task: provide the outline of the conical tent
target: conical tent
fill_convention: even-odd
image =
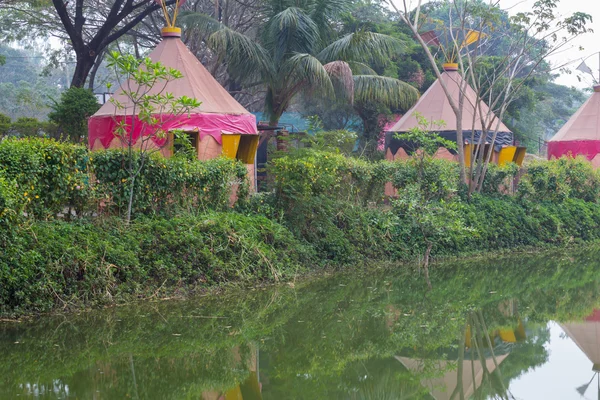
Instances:
[[[446,126],[441,129],[444,131],[452,131],[456,132],[457,126],[457,119],[440,81],[436,80],[426,92],[421,97],[415,105],[390,129],[390,132],[406,132],[413,128],[418,127],[418,122],[414,115],[416,112],[424,116],[427,120],[444,121]],[[477,95],[470,85],[466,84],[465,93],[464,106],[462,116],[462,129],[465,131],[470,131],[473,125],[473,116],[478,115],[475,119],[475,131],[479,131],[483,130],[483,122],[478,109],[475,106],[477,99]],[[454,100],[458,105],[460,90],[460,86],[465,84],[463,79],[456,68],[447,64],[441,77]],[[510,143],[512,140],[512,133],[501,121],[497,133],[508,134]],[[486,117],[490,111],[488,105],[481,101],[481,111],[488,121],[491,119]],[[491,129],[495,128],[496,120],[495,115],[491,113],[494,117],[494,121]]]
[[[479,360],[466,360],[462,361],[463,367],[463,371],[467,371],[459,379],[458,368],[448,361],[440,360],[434,362],[439,371],[443,371],[443,375],[430,378],[425,378],[421,380],[421,385],[427,388],[432,398],[436,400],[449,400],[455,398],[460,398],[460,396],[453,395],[454,391],[459,391],[461,387],[464,394],[464,398],[467,399],[473,395],[482,383],[485,371],[491,374],[496,370],[496,367],[504,361],[508,354],[504,354],[496,357],[496,359],[490,358],[485,358],[485,365]],[[405,357],[395,356],[407,369],[419,373],[423,371],[424,365],[423,360]]]
[[[192,135],[192,142],[197,149],[199,159],[207,159],[217,157],[223,154],[228,157],[240,159],[249,166],[254,164],[258,135],[255,116],[249,112],[234,99],[187,48],[180,39],[181,34],[179,28],[164,28],[163,39],[149,56],[155,62],[160,61],[163,65],[177,69],[182,73],[183,77],[152,89],[149,94],[171,92],[175,97],[186,96],[197,99],[202,104],[197,108],[192,110],[189,116],[187,114],[168,119],[162,127],[165,131],[182,130]],[[89,134],[88,139],[90,148],[94,150],[122,146],[121,140],[113,133],[119,122],[125,120],[129,125],[134,118],[132,105],[129,99],[120,88],[114,97],[125,109],[117,108],[112,102],[107,102],[88,121]],[[152,138],[152,142],[165,155],[169,155],[171,151],[167,138]],[[135,124],[135,130],[131,134],[134,142],[139,140],[142,130],[142,124]],[[123,87],[133,88],[132,82],[126,82]]]
[[[465,87],[463,79],[458,71],[457,64],[444,64],[444,71],[440,78],[445,84],[450,94],[458,105],[462,86],[464,91],[464,99],[462,117],[462,127],[465,143],[469,143],[471,139],[471,132],[473,132],[474,144],[478,143],[485,126],[483,121],[487,121],[491,132],[497,128],[497,135],[494,143],[497,153],[502,147],[513,146],[513,134],[504,123],[498,121],[496,116],[483,101],[477,106],[477,94],[468,83]],[[456,142],[457,126],[457,119],[439,79],[438,78],[421,97],[415,105],[396,123],[386,133],[386,150],[390,150],[391,154],[396,154],[401,147],[408,151],[412,150],[409,144],[395,138],[395,133],[403,133],[419,127],[415,114],[420,114],[428,121],[443,121],[445,125],[436,131],[441,137]],[[493,135],[490,131],[485,143],[490,143]],[[492,121],[491,126],[488,121]]]
[[[586,318],[585,321],[579,322],[562,323],[561,326],[565,332],[575,343],[593,364],[594,371],[600,371],[600,310],[594,310],[593,314]]]
[[[593,87],[594,92],[590,97],[555,135],[548,141],[548,158],[559,158],[562,156],[572,156],[583,155],[592,161],[600,152],[600,84]]]

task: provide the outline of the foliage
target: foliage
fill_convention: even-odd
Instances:
[[[392,176],[392,181],[395,187],[400,191],[417,186],[425,201],[436,200],[448,200],[457,194],[459,189],[458,168],[457,163],[447,161],[430,157],[424,157],[423,159],[415,158],[411,158],[404,161],[394,162],[394,172]]]
[[[11,123],[11,118],[8,116],[0,113],[0,138],[8,134],[10,129]]]
[[[82,143],[87,137],[87,119],[95,113],[100,107],[96,98],[90,90],[76,87],[72,87],[62,93],[59,103],[55,101],[52,107],[52,112],[47,116],[51,121],[55,122],[70,139],[74,143]]]
[[[518,197],[539,201],[548,201],[559,202],[569,198],[579,199],[589,202],[597,202],[600,194],[600,174],[585,157],[581,156],[576,158],[564,157],[548,161],[533,161],[526,165],[526,173],[519,182]]]
[[[190,13],[181,17],[185,26],[208,38],[208,43],[218,59],[227,62],[227,73],[239,83],[254,86],[259,82],[266,87],[265,112],[269,115],[271,123],[276,124],[282,115],[290,106],[294,98],[302,92],[320,95],[330,98],[335,96],[347,100],[355,97],[371,101],[375,98],[382,102],[409,107],[417,100],[418,92],[411,86],[398,80],[373,75],[371,68],[368,75],[354,74],[350,65],[363,65],[370,62],[378,63],[390,55],[401,52],[404,46],[401,40],[378,33],[360,30],[341,35],[336,31],[336,23],[353,4],[351,0],[342,0],[332,3],[319,0],[311,0],[301,3],[273,1],[266,2],[263,23],[257,30],[261,33],[256,40],[242,33],[229,28],[203,13]]]
[[[80,212],[86,208],[91,194],[88,187],[87,162],[88,152],[84,147],[61,143],[48,139],[33,138],[23,139],[9,138],[0,142],[0,171],[7,179],[12,180],[17,184],[19,200],[25,202],[24,211],[29,216],[41,219],[51,218],[65,211],[65,207],[71,207]]]
[[[221,158],[205,161],[191,160],[181,157],[165,158],[158,154],[153,154],[147,158],[144,168],[133,184],[135,201],[133,211],[142,214],[165,214],[172,215],[184,211],[193,213],[209,210],[226,210],[230,205],[230,196],[236,186],[238,198],[245,198],[248,192],[247,169],[238,161],[225,158]],[[92,172],[97,180],[93,183],[96,192],[103,197],[102,206],[104,212],[115,213],[126,216],[131,185],[126,167],[130,157],[125,150],[108,150],[93,153],[90,160]],[[139,155],[133,153],[134,162],[138,162]]]
[[[27,231],[21,230],[8,249],[0,254],[0,314],[49,311],[56,307],[64,307],[100,304],[137,296],[153,296],[165,289],[183,286],[189,289],[225,282],[256,280],[277,280],[294,273],[301,268],[301,263],[311,259],[311,253],[280,225],[260,216],[249,217],[233,213],[210,212],[193,216],[189,215],[173,218],[137,219],[129,226],[121,219],[111,219],[94,223],[82,221],[74,222],[34,222]]]
[[[413,115],[417,122],[417,126],[411,128],[408,132],[400,133],[396,133],[395,138],[409,142],[415,150],[423,150],[419,157],[422,161],[427,156],[433,156],[439,147],[444,147],[450,150],[456,150],[458,144],[443,138],[436,132],[443,129],[445,125],[444,121],[427,120],[422,114],[415,112]]]
[[[21,199],[18,193],[17,186],[15,182],[7,179],[2,171],[0,169],[0,249],[3,249],[8,240],[11,239],[12,235],[17,228],[19,224],[24,203]]]
[[[129,185],[128,206],[126,215],[127,221],[131,220],[135,198],[135,190],[136,180],[146,166],[148,156],[165,146],[172,143],[165,128],[166,124],[183,115],[189,115],[191,110],[199,107],[201,103],[197,100],[186,96],[175,97],[172,93],[166,91],[167,83],[183,77],[181,72],[171,67],[167,67],[158,61],[154,62],[149,58],[137,59],[132,55],[123,55],[116,51],[109,54],[108,67],[113,68],[120,81],[128,82],[127,86],[122,86],[120,94],[124,96],[129,104],[122,104],[115,95],[109,100],[114,106],[120,118],[115,117],[116,126],[113,133],[121,142],[122,146],[126,149],[127,161],[121,165],[127,175],[127,181]]]
[[[519,172],[519,166],[511,162],[512,163],[507,163],[502,166],[498,166],[497,164],[490,164],[482,189],[482,193],[489,194],[509,194],[513,193],[513,183]]]
[[[356,202],[363,205],[368,201],[382,198],[384,184],[388,178],[387,173],[392,166],[384,162],[369,162],[358,158],[346,157],[341,154],[322,151],[308,148],[310,149],[300,149],[288,155],[274,159],[269,164],[267,168],[269,175],[273,177],[272,185],[277,198],[287,210],[292,208],[299,202],[306,200],[310,197],[329,196],[333,198]]]
[[[342,129],[334,130],[324,130],[321,120],[318,116],[312,116],[307,118],[309,119],[309,134],[300,139],[304,145],[316,150],[337,153],[341,153],[348,156],[353,152],[357,139],[357,134],[351,131]]]
[[[14,48],[4,44],[0,44],[0,53],[7,56],[5,65],[1,67],[0,82],[0,112],[15,120],[21,117],[35,118],[44,122],[50,109],[49,105],[53,99],[58,97],[62,88],[66,86],[65,80],[68,72],[65,64],[61,64],[59,68],[48,68],[47,72],[43,71],[47,51],[38,48],[38,42],[30,42],[23,48]],[[0,11],[1,19],[3,11]]]
[[[75,66],[69,86],[83,87],[94,65],[102,60],[103,54],[112,43],[119,40],[144,19],[161,8],[160,4],[151,0],[143,0],[139,3],[125,2],[98,3],[92,0],[78,0],[66,3],[54,1],[15,1],[8,7],[0,8],[0,37],[7,42],[26,39],[58,38],[64,47],[58,48],[50,58],[54,58],[54,62],[63,61],[66,53],[74,53]]]
[[[59,138],[59,131],[58,126],[51,122],[39,121],[37,119],[29,117],[20,117],[15,121],[10,124],[7,133],[12,136],[21,137],[34,137]]]

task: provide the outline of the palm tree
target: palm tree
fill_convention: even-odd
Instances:
[[[355,100],[363,103],[380,102],[392,108],[409,109],[420,95],[414,87],[402,81],[377,75],[368,65],[381,63],[392,55],[399,54],[405,49],[401,41],[386,35],[365,31],[359,31],[336,37],[335,24],[341,14],[348,11],[353,0],[267,0],[264,9],[264,20],[257,22],[258,40],[254,39],[235,31],[206,15],[199,13],[182,14],[180,20],[187,29],[208,38],[207,42],[219,62],[226,61],[229,74],[246,88],[260,86],[266,89],[265,112],[268,116],[270,125],[277,126],[280,118],[297,95],[302,92],[323,98],[343,98],[350,102]]]

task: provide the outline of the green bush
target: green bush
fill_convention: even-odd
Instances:
[[[600,172],[594,169],[590,162],[583,157],[572,158],[568,157],[547,161],[533,161],[526,166],[526,171],[519,183],[518,194],[520,198],[529,199],[540,201],[546,200],[559,202],[569,198],[579,199],[590,202],[597,202],[600,194]]]
[[[512,193],[513,182],[519,172],[519,168],[517,164],[511,162],[501,166],[490,163],[482,186],[482,193],[489,194],[508,194]]]
[[[6,179],[0,170],[0,249],[2,249],[7,240],[11,238],[13,233],[17,228],[22,215],[23,204],[18,195],[16,182]]]
[[[34,118],[26,117],[20,117],[10,125],[9,133],[14,136],[21,137],[39,137],[58,138],[59,135],[58,130],[58,126],[52,122],[48,122],[40,121]]]
[[[310,197],[326,196],[337,199],[363,204],[369,200],[382,199],[384,184],[389,177],[387,174],[393,166],[386,162],[369,162],[365,160],[345,156],[341,154],[311,149],[301,149],[285,156],[272,160],[267,167],[268,174],[272,179],[272,188],[279,199],[289,204],[303,201]]]
[[[190,160],[178,157],[166,158],[154,153],[146,162],[141,174],[135,181],[134,196],[134,208],[136,213],[167,213],[172,214],[178,211],[192,212],[196,210],[224,210],[229,208],[232,191],[237,187],[237,196],[244,199],[248,193],[247,171],[244,165],[235,160],[220,158],[206,161]],[[122,214],[126,212],[129,193],[129,175],[124,167],[129,159],[126,153],[120,150],[106,150],[92,153],[90,163],[95,179],[96,192],[104,196],[108,211]],[[134,163],[138,160],[134,153]]]
[[[28,230],[20,231],[5,252],[0,253],[0,315],[48,311],[58,307],[76,307],[121,301],[138,297],[172,293],[178,288],[189,289],[224,282],[256,280],[273,281],[296,273],[315,258],[310,249],[300,243],[282,226],[260,216],[249,217],[230,212],[223,213],[212,212],[195,216],[190,215],[168,219],[153,219],[139,218],[128,225],[121,219],[107,219],[94,223],[82,221],[70,222],[56,221],[32,223]]]
[[[0,138],[8,134],[10,130],[11,122],[11,118],[8,116],[0,113]]]
[[[25,202],[24,212],[30,216],[43,219],[56,216],[70,206],[79,211],[83,210],[89,201],[90,195],[86,167],[88,152],[86,148],[80,146],[62,143],[47,139],[26,139],[8,138],[0,143],[0,169],[6,178],[16,182],[19,199]]]
[[[60,101],[55,103],[52,107],[53,111],[48,115],[49,119],[60,127],[70,139],[74,143],[81,143],[87,136],[87,119],[95,113],[100,107],[92,91],[83,88],[72,87],[62,93]]]
[[[429,200],[433,200],[448,199],[457,193],[459,185],[459,168],[457,163],[429,157],[425,157],[422,161],[416,158],[412,158],[394,163],[395,169],[392,176],[394,185],[400,192],[409,186],[418,185],[424,199]]]

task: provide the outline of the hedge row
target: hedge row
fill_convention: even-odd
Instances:
[[[24,202],[24,214],[40,219],[49,219],[61,214],[74,216],[123,213],[127,206],[129,187],[129,176],[124,168],[129,159],[124,152],[117,150],[89,153],[85,147],[46,139],[22,139],[10,138],[0,142],[0,178],[14,183],[19,201]],[[142,173],[135,182],[135,192],[134,213],[149,214],[162,213],[173,214],[181,210],[192,211],[199,209],[223,209],[228,206],[232,185],[237,185],[241,198],[247,193],[246,170],[243,165],[233,160],[219,159],[208,161],[192,161],[177,157],[166,159],[155,153],[147,160]],[[140,160],[134,153],[134,163]]]

